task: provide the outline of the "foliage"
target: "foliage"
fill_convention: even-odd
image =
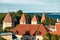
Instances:
[[[27,24],[31,24],[31,15],[30,15],[26,13]]]
[[[57,35],[52,35],[51,40],[58,40]]]
[[[43,38],[43,40],[51,40],[51,34],[50,33],[46,33],[46,34]]]
[[[56,19],[50,18],[45,18],[47,19],[42,22],[40,22],[44,25],[55,25],[56,21]]]
[[[43,38],[43,40],[59,40],[60,38],[60,36],[59,36],[55,34],[46,33],[46,34]]]
[[[15,27],[6,27],[4,30],[4,32],[7,32],[13,29]]]
[[[4,16],[5,18],[6,13],[0,13],[0,24],[4,23],[3,22]]]
[[[21,14],[22,12],[23,14],[22,10],[18,10],[17,13]]]

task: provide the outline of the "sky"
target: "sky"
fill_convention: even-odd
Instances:
[[[60,0],[0,0],[0,12],[8,12],[11,11],[9,12],[14,11],[22,10],[24,12],[60,12]]]

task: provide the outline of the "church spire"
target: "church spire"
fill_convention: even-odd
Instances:
[[[31,24],[37,24],[37,18],[35,14],[31,21]]]
[[[26,19],[25,14],[22,14],[20,21],[20,24],[26,24]]]
[[[11,17],[10,13],[9,11],[3,21],[3,29],[7,28],[5,27],[10,27],[14,26],[14,23]]]
[[[3,21],[4,22],[12,22],[12,19],[9,11]]]
[[[46,20],[45,13],[43,13],[41,18],[41,22],[44,22],[42,21]]]

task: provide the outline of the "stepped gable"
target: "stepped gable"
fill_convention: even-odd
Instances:
[[[26,17],[24,13],[23,13],[21,17],[20,22],[22,21],[25,22],[26,21]]]
[[[34,25],[34,24],[20,24],[14,28],[12,31],[14,33],[18,35],[24,35],[26,33],[26,31],[29,31],[31,36],[32,35],[32,36],[34,35],[35,36],[35,35],[38,35],[37,33],[39,33],[39,35],[40,35],[42,36],[46,34],[47,31],[42,24],[37,24],[37,25]],[[34,34],[36,34],[34,35]]]
[[[37,21],[37,18],[35,14],[34,17],[33,16],[32,21]]]
[[[4,22],[12,22],[12,19],[9,11],[3,21]]]

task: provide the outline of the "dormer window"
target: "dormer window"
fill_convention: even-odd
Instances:
[[[30,31],[25,31],[26,35],[30,35]]]
[[[42,33],[39,31],[37,31],[37,35],[40,35]]]
[[[19,32],[18,33],[17,29],[15,33],[18,34]]]

